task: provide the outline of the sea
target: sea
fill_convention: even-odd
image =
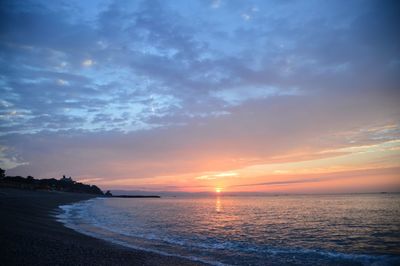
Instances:
[[[293,195],[261,196],[223,196],[142,198],[97,198],[68,205],[61,206],[56,218],[66,226],[82,233],[131,248],[187,258],[195,261],[208,263],[214,265],[400,265],[400,194],[345,194],[340,195]]]

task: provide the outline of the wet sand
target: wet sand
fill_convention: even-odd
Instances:
[[[36,191],[29,191],[0,188],[0,265],[7,265],[205,265],[193,261],[171,256],[164,256],[154,253],[130,249],[98,239],[83,235],[65,227],[53,217],[58,206],[92,198],[92,195],[71,193]]]

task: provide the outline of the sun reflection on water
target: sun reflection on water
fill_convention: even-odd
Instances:
[[[216,199],[215,209],[218,213],[222,211],[222,206],[220,197],[218,196]]]

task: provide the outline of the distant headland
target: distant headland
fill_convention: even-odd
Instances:
[[[58,191],[65,192],[81,193],[92,194],[106,197],[127,198],[160,198],[160,196],[154,195],[117,195],[113,196],[109,190],[104,193],[100,188],[95,185],[86,184],[79,182],[73,180],[72,177],[67,177],[64,175],[59,179],[52,178],[48,179],[36,179],[31,176],[24,177],[20,176],[5,176],[5,170],[0,168],[0,187],[15,188],[19,189],[32,190]]]

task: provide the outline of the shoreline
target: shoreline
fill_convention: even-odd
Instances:
[[[3,265],[206,265],[206,264],[178,257],[162,255],[156,253],[129,248],[79,233],[72,229],[66,227],[53,216],[59,206],[97,197],[95,195],[64,192],[33,191],[5,188],[0,188],[0,234],[0,257]]]

